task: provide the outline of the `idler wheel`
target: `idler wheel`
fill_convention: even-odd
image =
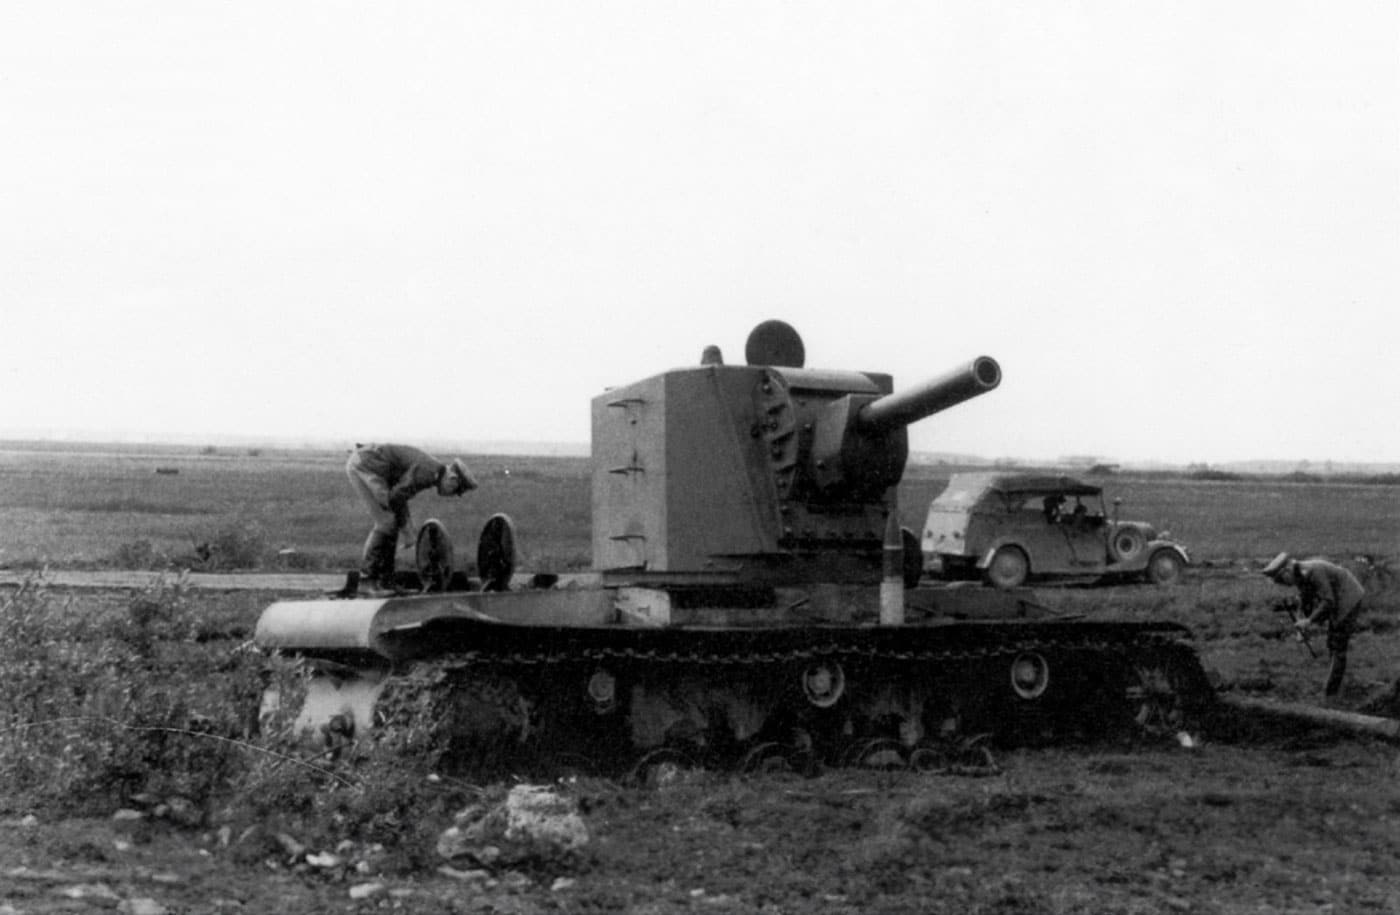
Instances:
[[[850,746],[842,756],[842,765],[850,767],[893,770],[905,768],[908,764],[903,746],[896,740],[888,738],[875,738],[857,742]]]
[[[840,700],[845,691],[845,677],[841,665],[835,662],[821,662],[807,667],[802,674],[802,686],[804,695],[809,703],[820,708],[830,708]]]
[[[1012,688],[1018,697],[1027,700],[1037,699],[1046,692],[1050,681],[1050,666],[1042,655],[1032,652],[1025,652],[1018,655],[1013,661],[1010,668],[1010,680]]]

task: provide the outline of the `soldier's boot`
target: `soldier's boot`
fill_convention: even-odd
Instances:
[[[1342,689],[1347,666],[1347,653],[1343,651],[1334,651],[1332,657],[1328,675],[1324,688],[1324,694],[1323,701],[1324,707],[1340,707],[1342,698]]]
[[[364,546],[359,587],[358,592],[363,595],[373,596],[384,593],[391,593],[394,589],[396,536],[392,533],[386,533],[376,530],[371,532]]]

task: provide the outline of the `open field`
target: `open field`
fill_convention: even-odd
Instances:
[[[274,734],[252,735],[248,723],[266,661],[245,647],[258,613],[276,593],[204,592],[163,585],[141,592],[60,589],[38,583],[21,592],[0,586],[4,725],[0,738],[0,912],[89,912],[150,899],[168,912],[676,912],[1221,913],[1400,912],[1400,759],[1391,743],[1225,717],[1194,746],[1137,742],[1015,750],[998,754],[999,772],[977,776],[836,771],[816,777],[698,774],[663,788],[641,789],[582,779],[557,786],[580,802],[593,837],[588,854],[571,862],[465,876],[437,872],[431,837],[485,787],[426,779],[414,762],[374,757],[311,774],[284,763]],[[0,568],[183,568],[340,569],[354,564],[367,524],[346,483],[339,453],[123,450],[106,453],[0,449]],[[1288,700],[1315,698],[1326,668],[1290,639],[1267,603],[1285,592],[1247,571],[1279,548],[1339,556],[1400,553],[1400,486],[1109,479],[1126,516],[1167,524],[1203,564],[1172,589],[1135,586],[1043,588],[1038,599],[1057,610],[1113,618],[1167,618],[1189,625],[1203,661],[1226,690]],[[579,460],[469,457],[484,485],[463,501],[419,497],[414,515],[441,518],[465,547],[490,512],[505,511],[517,521],[527,566],[565,571],[588,564],[588,465]],[[1354,643],[1347,706],[1359,707],[1400,677],[1400,588],[1380,589]],[[382,860],[369,870],[313,865],[277,837],[280,832],[317,853],[386,845]],[[178,798],[194,802],[191,817],[148,820],[137,833],[110,818],[113,811]],[[902,487],[904,524],[918,529],[924,505],[941,484],[936,469],[918,468]],[[348,888],[373,880],[388,889],[363,901],[351,901]],[[194,551],[201,543],[220,547],[206,560]]]
[[[369,522],[348,484],[344,469],[347,452],[167,449],[128,446],[111,450],[36,451],[0,448],[0,567],[123,568],[202,567],[194,549],[201,544],[230,547],[212,560],[213,567],[343,569],[356,565]],[[416,522],[436,517],[465,542],[474,545],[475,533],[493,511],[511,513],[521,535],[525,559],[535,567],[580,568],[588,563],[589,499],[586,462],[580,459],[468,456],[483,489],[461,500],[421,496],[412,504]]]
[[[0,567],[131,567],[130,558],[144,558],[150,568],[199,564],[192,551],[199,544],[230,540],[239,556],[264,568],[346,569],[355,563],[368,524],[345,479],[343,452],[171,448],[128,446],[110,450],[7,447],[0,443]],[[1212,564],[1266,558],[1280,549],[1345,557],[1361,553],[1388,556],[1400,555],[1400,486],[1345,482],[1295,483],[1282,480],[1225,482],[1124,475],[1100,478],[1109,496],[1123,498],[1122,517],[1156,522],[1186,544],[1197,561]],[[494,511],[509,514],[518,526],[523,565],[539,570],[568,571],[586,568],[590,560],[589,462],[582,458],[467,455],[483,486],[462,500],[420,496],[412,507],[418,521],[437,516],[470,553],[481,525]],[[900,488],[901,523],[920,531],[928,502],[941,490],[953,468],[912,466]]]

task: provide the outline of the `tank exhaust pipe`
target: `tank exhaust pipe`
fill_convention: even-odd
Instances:
[[[866,433],[881,433],[903,427],[995,389],[1001,381],[1002,373],[996,360],[988,356],[980,356],[967,365],[913,387],[886,395],[864,406],[856,416],[856,425],[859,431]]]

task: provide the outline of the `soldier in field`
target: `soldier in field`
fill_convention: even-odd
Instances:
[[[356,445],[345,467],[352,487],[369,509],[374,525],[364,545],[361,566],[361,580],[373,587],[392,590],[397,540],[405,547],[413,547],[415,534],[408,502],[421,491],[434,488],[440,496],[460,496],[476,488],[476,481],[460,458],[444,463],[415,447],[398,444]]]
[[[1320,558],[1297,560],[1285,552],[1279,554],[1264,567],[1263,574],[1279,585],[1298,588],[1301,609],[1295,624],[1301,633],[1323,620],[1327,626],[1327,643],[1331,664],[1324,689],[1324,701],[1331,703],[1338,697],[1345,674],[1349,644],[1362,608],[1365,590],[1355,576],[1342,566]]]

